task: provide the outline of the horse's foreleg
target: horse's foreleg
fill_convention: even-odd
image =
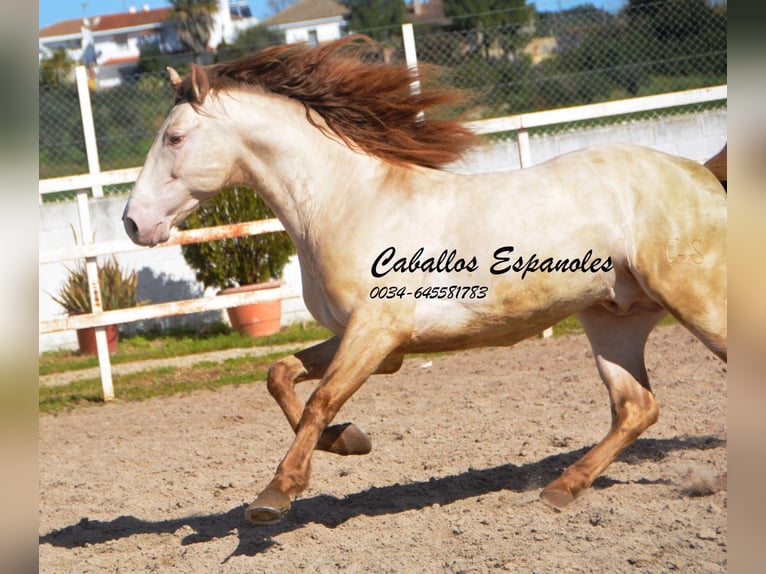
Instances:
[[[320,438],[343,404],[373,373],[386,365],[386,360],[396,345],[392,334],[379,334],[374,338],[350,330],[339,345],[319,385],[307,402],[296,425],[296,436],[289,450],[280,464],[274,477],[267,487],[246,510],[246,519],[263,524],[279,520],[291,507],[291,497],[303,491],[308,484],[312,451],[319,445]],[[295,404],[289,399],[284,410],[289,419],[294,416]]]
[[[340,342],[339,337],[334,337],[274,363],[269,370],[267,380],[267,388],[282,410],[293,430],[297,432],[304,406],[295,392],[295,384],[309,380],[319,379],[324,376],[329,365],[336,353]],[[356,455],[367,454],[371,449],[371,442],[368,436],[353,423],[343,423],[327,427],[323,432],[316,447],[317,449],[344,455]],[[384,361],[376,372],[381,373],[393,373],[401,366],[403,356],[391,356]]]
[[[319,379],[323,377],[338,348],[340,340],[337,336],[274,363],[269,369],[267,381],[267,388],[284,413],[292,429],[297,432],[304,406],[295,392],[295,384],[305,381]],[[357,454],[367,454],[371,449],[371,442],[368,436],[351,422],[326,428],[315,448],[344,455]]]
[[[640,434],[658,419],[659,409],[650,388],[644,362],[644,348],[649,333],[665,313],[664,311],[625,317],[619,317],[600,307],[591,307],[579,315],[591,343],[599,372],[609,392],[612,416],[612,425],[606,437],[543,489],[541,499],[557,508],[563,508],[590,487],[593,482],[624,449],[636,440]]]

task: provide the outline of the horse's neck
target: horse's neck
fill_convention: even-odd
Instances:
[[[365,200],[373,200],[378,188],[374,183],[385,179],[392,168],[377,159],[351,149],[328,130],[322,131],[307,121],[304,110],[294,102],[266,96],[265,101],[247,102],[250,109],[258,109],[251,120],[243,110],[239,116],[244,118],[239,130],[244,140],[246,170],[244,183],[257,191],[280,219],[293,240],[298,243],[307,239],[320,217],[324,228],[328,218],[339,212],[339,207],[350,202],[362,200],[360,193],[365,195]]]

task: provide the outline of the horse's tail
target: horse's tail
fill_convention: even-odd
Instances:
[[[723,148],[714,156],[705,162],[704,166],[708,168],[718,179],[726,191],[727,187],[727,144],[725,144]]]

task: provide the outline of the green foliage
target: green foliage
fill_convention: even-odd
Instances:
[[[214,0],[169,0],[171,5],[170,18],[175,22],[179,40],[190,50],[198,55],[206,52],[214,20],[213,16],[218,9],[218,2]]]
[[[720,84],[727,82],[727,17],[725,4],[712,5],[706,0],[635,0],[615,15],[589,4],[559,12],[535,12],[533,20],[526,20],[535,5],[495,0],[473,1],[447,0],[444,7],[456,11],[452,26],[416,24],[416,38],[419,61],[438,65],[445,71],[444,80],[479,97],[480,106],[470,118],[519,113]],[[143,73],[115,88],[91,92],[102,171],[141,165],[174,99],[164,67],[170,62],[183,75],[194,55],[161,55],[156,47],[145,46],[139,65]],[[76,88],[67,81],[57,82],[44,72],[41,64],[39,96],[39,174],[41,179],[88,172]],[[265,46],[283,43],[283,37],[258,26],[242,32],[232,45],[218,48],[217,60],[223,61],[251,53]],[[399,1],[387,3],[389,11],[371,15],[365,26],[384,26],[364,32],[380,32],[385,43],[389,34],[399,35],[399,27],[390,25],[393,8],[399,9]],[[537,39],[549,38],[556,44],[552,55],[534,63],[524,51],[533,35]],[[361,19],[369,2],[358,2],[353,14]],[[469,4],[476,13],[467,14]]]
[[[466,19],[456,20],[453,27],[459,29],[471,25],[460,34],[443,32],[431,38],[418,37],[418,52],[420,59],[448,67],[452,84],[479,95],[481,117],[528,112],[717,84],[726,82],[726,63],[727,47],[725,10],[714,9],[704,0],[635,0],[623,11],[615,15],[587,4],[562,12],[537,12],[533,28],[507,24],[510,15],[524,13],[500,8],[481,14],[479,3],[488,11],[491,3],[454,1],[444,3],[457,15],[465,15]],[[555,50],[551,56],[533,64],[523,50],[532,38],[528,33],[531,28],[536,39],[551,38],[555,43]],[[469,8],[478,11],[471,17],[467,16]],[[488,27],[490,16],[497,25]]]
[[[196,363],[187,367],[162,367],[131,374],[114,376],[115,391],[120,401],[139,401],[161,396],[170,396],[198,390],[215,390],[223,386],[264,382],[269,364],[265,361],[282,357],[264,357],[264,362],[254,363],[252,357],[245,357],[221,364]],[[38,409],[41,414],[64,412],[77,408],[104,404],[100,380],[96,377],[59,386],[40,387],[38,394]]]
[[[71,77],[76,63],[71,59],[64,48],[60,48],[53,51],[51,55],[40,62],[39,79],[39,84],[57,87],[71,83]]]
[[[122,337],[120,341],[120,352],[111,358],[112,364],[118,364],[200,354],[232,349],[252,348],[294,344],[299,345],[329,338],[333,333],[313,321],[304,323],[293,323],[274,334],[262,337],[252,337],[240,334],[233,330],[228,323],[219,323],[201,328],[193,328],[151,331],[131,337]],[[98,360],[96,356],[82,355],[77,351],[59,350],[41,353],[38,363],[38,371],[41,376],[50,374],[98,367]]]
[[[663,58],[657,58],[651,66],[651,73],[670,75],[681,75],[704,73],[726,74],[727,22],[726,13],[716,9],[705,0],[666,0],[662,1],[632,0],[626,9],[629,25],[629,33],[634,37],[625,39],[633,43],[638,43],[651,53],[661,53]]]
[[[529,23],[534,13],[534,6],[526,7],[526,0],[444,0],[444,7],[445,15],[453,19],[453,28],[462,30],[482,28],[489,28],[497,26],[513,24],[517,28]]]
[[[128,272],[121,269],[116,258],[112,257],[102,265],[97,265],[102,306],[105,311],[123,308],[128,308],[136,306],[137,274],[133,271]],[[68,269],[69,274],[65,283],[52,298],[66,310],[69,315],[87,314],[92,312],[89,290],[87,271],[84,263],[80,262],[72,269]]]
[[[41,179],[63,175],[87,172],[87,163],[77,90],[73,83],[56,87],[41,84],[39,94],[39,175]]]
[[[102,170],[126,168],[142,164],[160,126],[173,102],[173,93],[164,70],[159,75],[146,74],[135,80],[126,80],[121,86],[90,93],[99,152],[100,166]],[[77,89],[73,84],[54,89],[49,86],[39,86],[39,175],[41,179],[88,172]]]
[[[347,20],[349,30],[356,32],[361,31],[379,42],[387,42],[402,35],[400,28],[405,19],[406,7],[404,0],[342,0],[342,4],[350,10]]]
[[[295,250],[291,240],[285,232],[279,232],[191,244],[182,246],[182,252],[186,261],[196,272],[196,278],[207,287],[221,288],[265,282],[273,278],[281,278],[284,267]],[[246,188],[232,188],[225,190],[190,216],[183,225],[183,228],[198,228],[273,218],[273,214],[266,204],[253,190]]]
[[[167,53],[162,51],[159,44],[155,41],[148,41],[140,44],[140,51],[138,64],[136,74],[139,83],[143,78],[154,76],[163,80],[163,87],[170,93],[168,78],[166,68],[169,66],[174,67],[182,75],[188,72],[191,63],[194,59],[194,55],[188,52],[176,53]]]
[[[264,25],[260,24],[240,31],[234,40],[230,45],[223,46],[219,46],[217,56],[217,61],[226,61],[252,54],[266,47],[270,46],[279,45],[284,43],[284,34],[280,32],[271,30]]]

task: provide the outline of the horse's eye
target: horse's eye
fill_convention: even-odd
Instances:
[[[176,135],[178,134],[172,135],[168,134],[166,140],[168,144],[172,146],[176,146],[178,145],[183,141],[184,137],[181,135]]]

